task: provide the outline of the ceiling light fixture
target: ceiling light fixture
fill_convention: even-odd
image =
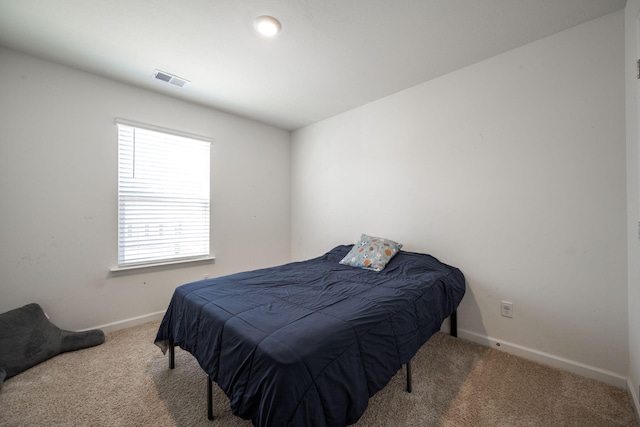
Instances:
[[[259,16],[254,21],[254,26],[257,31],[261,34],[267,37],[273,37],[281,30],[281,26],[280,22],[276,19],[270,16]]]

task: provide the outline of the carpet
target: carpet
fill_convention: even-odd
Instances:
[[[413,393],[406,393],[405,369],[401,369],[384,389],[371,398],[366,412],[354,427],[390,426],[450,427],[479,426],[639,426],[627,390],[618,388],[438,332],[421,348],[412,361]],[[206,406],[207,380],[195,359],[187,352],[176,349],[176,369],[168,370],[168,360],[153,343],[159,321],[145,324],[107,334],[103,345],[57,356],[6,381],[0,391],[0,426],[168,426],[248,427],[252,424],[231,414],[226,396],[214,385],[214,421],[207,420]]]

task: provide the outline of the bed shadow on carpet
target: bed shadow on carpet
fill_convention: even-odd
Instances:
[[[412,361],[413,393],[406,392],[406,369],[400,369],[385,388],[371,398],[366,412],[354,426],[362,427],[385,426],[438,426],[449,410],[449,405],[459,393],[468,375],[489,349],[452,338],[445,334],[438,333],[420,349]],[[213,427],[247,427],[252,425],[250,421],[244,420],[232,414],[229,407],[229,400],[218,386],[214,384],[214,421],[207,421],[206,397],[207,389],[205,374],[196,361],[189,353],[177,348],[175,370],[168,369],[168,358],[160,353],[154,357],[149,367],[149,372],[158,390],[158,396],[163,402],[176,425],[205,425]]]
[[[154,356],[149,368],[149,373],[152,377],[158,391],[158,396],[164,404],[176,426],[188,425],[193,426],[226,427],[249,427],[253,423],[235,416],[231,412],[228,399],[221,389],[215,384],[213,385],[214,420],[210,421],[207,417],[207,376],[193,356],[180,348],[176,348],[175,357],[175,366],[173,370],[169,369],[168,356],[164,355],[158,350],[158,355]]]
[[[396,427],[533,426],[568,426],[593,427],[638,426],[632,403],[626,390],[527,360],[513,355],[438,332],[422,347],[412,360],[413,393],[406,392],[406,370],[401,368],[385,388],[371,398],[367,409],[355,427]],[[154,357],[150,367],[160,397],[176,425],[199,425],[215,427],[248,427],[252,424],[231,414],[228,397],[214,384],[214,422],[208,421],[206,415],[206,376],[192,356],[185,351],[176,350],[176,369],[169,370],[167,356]]]

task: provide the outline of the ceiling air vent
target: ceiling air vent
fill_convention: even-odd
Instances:
[[[154,77],[157,79],[180,87],[184,87],[189,81],[168,73],[158,70],[154,70]]]

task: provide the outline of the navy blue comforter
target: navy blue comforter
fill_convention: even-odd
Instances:
[[[442,322],[456,309],[465,292],[465,278],[459,269],[441,263],[429,255],[400,251],[381,273],[338,264],[352,246],[339,246],[324,255],[311,260],[190,283],[176,289],[154,342],[166,353],[170,340],[193,355],[210,378],[217,383],[230,399],[232,412],[258,426],[345,426],[356,422],[366,409],[369,397],[384,387],[396,373],[441,326]]]

